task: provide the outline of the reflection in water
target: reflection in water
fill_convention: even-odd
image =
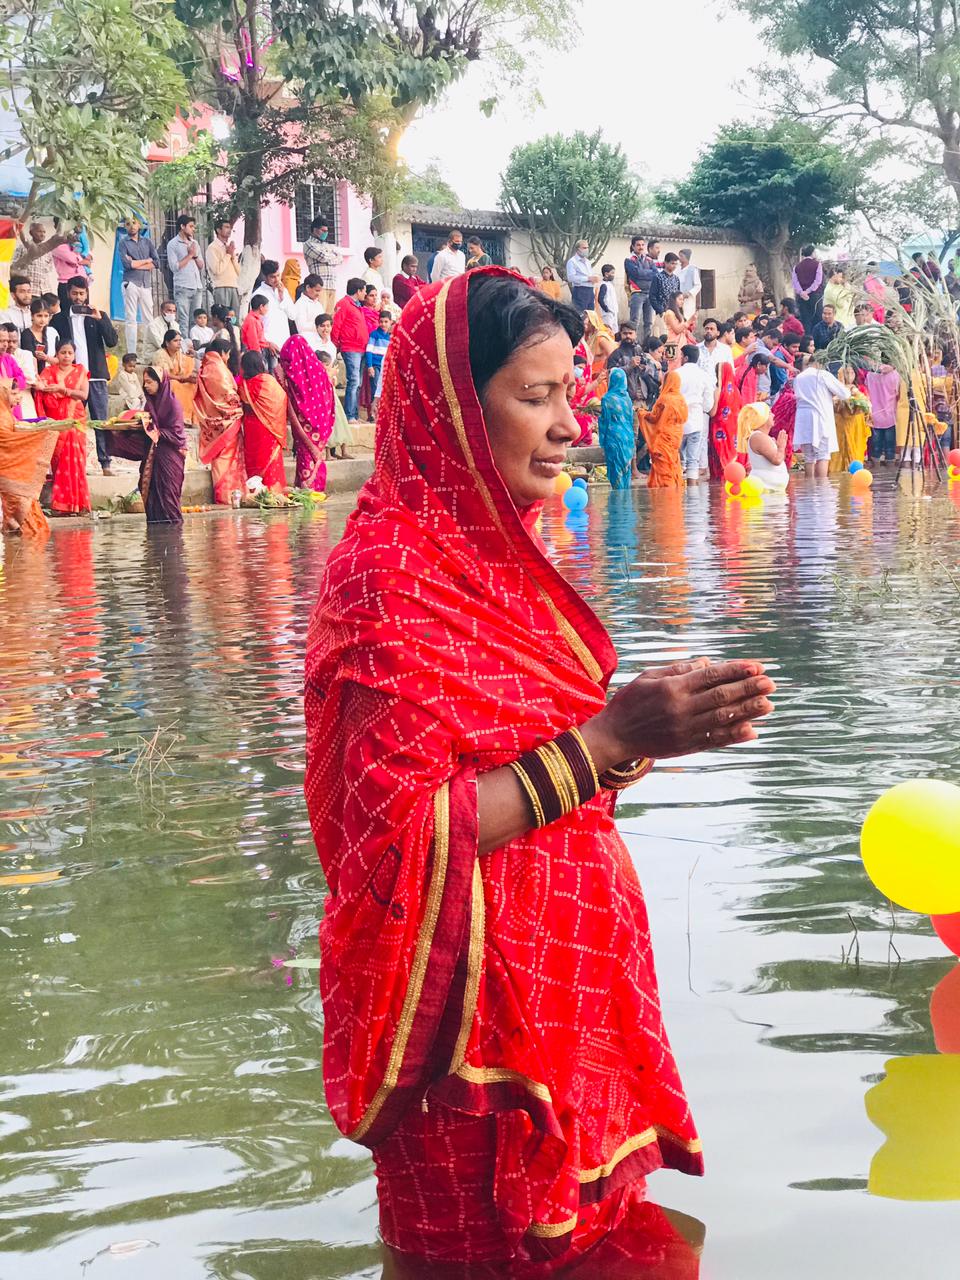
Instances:
[[[901,1200],[940,1201],[960,1200],[960,1055],[925,1055],[889,1060],[885,1065],[886,1077],[866,1095],[867,1116],[885,1134],[886,1141],[871,1162],[868,1189],[872,1194]]]
[[[44,550],[7,544],[0,594],[0,1204],[0,1274],[26,1280],[105,1275],[122,1262],[137,1280],[341,1280],[395,1273],[377,1245],[375,1187],[368,1155],[339,1136],[322,1105],[316,929],[324,891],[303,808],[302,658],[308,617],[323,564],[350,508],[334,499],[313,516],[221,513],[150,533],[136,520],[56,528]],[[649,1188],[711,1224],[703,1270],[713,1280],[808,1276],[810,1239],[822,1242],[826,1277],[929,1275],[923,1251],[952,1246],[954,1207],[927,1206],[919,1233],[909,1204],[860,1194],[878,1144],[862,1100],[890,1057],[925,1059],[960,1045],[959,971],[921,918],[891,912],[865,879],[857,852],[858,825],[877,792],[905,777],[954,776],[960,737],[955,654],[960,598],[944,568],[957,575],[960,505],[952,495],[916,496],[887,482],[857,505],[841,485],[798,486],[788,505],[747,510],[704,488],[690,494],[595,491],[584,517],[567,523],[559,501],[545,511],[543,536],[559,567],[592,602],[616,638],[623,680],[650,664],[691,654],[762,657],[777,669],[778,714],[752,747],[667,763],[622,799],[619,816],[649,901],[667,1020],[705,1146],[708,1172],[704,1181],[654,1174]],[[663,1221],[648,1220],[646,1261],[603,1262],[600,1274],[678,1280],[698,1274],[695,1238],[664,1253]],[[127,1259],[104,1250],[138,1240],[152,1242]]]

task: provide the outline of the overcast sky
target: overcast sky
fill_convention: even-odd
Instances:
[[[421,169],[435,157],[465,207],[496,208],[500,176],[513,146],[549,133],[602,130],[607,140],[619,143],[650,185],[682,176],[722,123],[752,116],[750,70],[763,64],[766,52],[748,16],[701,0],[672,0],[664,6],[639,5],[635,0],[609,0],[580,6],[581,23],[564,52],[531,56],[544,106],[532,111],[528,104],[502,102],[490,120],[481,115],[476,104],[490,92],[488,77],[479,63],[450,92],[442,104],[418,120],[405,137],[403,153],[410,167]]]

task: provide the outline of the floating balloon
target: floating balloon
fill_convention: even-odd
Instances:
[[[947,462],[955,467],[960,468],[960,448],[952,448],[947,455]]]
[[[889,1060],[885,1065],[886,1078],[867,1092],[865,1102],[868,1119],[884,1133],[886,1140],[871,1162],[867,1187],[871,1194],[906,1201],[945,1201],[960,1200],[960,1058],[960,1055],[920,1055]]]
[[[873,484],[873,477],[872,473],[861,465],[860,469],[853,473],[851,480],[852,486],[856,489],[867,489]]]
[[[578,477],[573,480],[573,486],[580,487],[586,490],[587,488],[587,480],[583,477]]]
[[[561,495],[571,488],[573,482],[569,474],[565,472],[561,472],[555,479],[554,486],[555,493]]]
[[[755,497],[760,498],[765,490],[760,480],[750,474],[741,482],[741,490],[744,495],[751,498]]]
[[[954,965],[932,991],[930,1001],[930,1017],[937,1050],[943,1054],[960,1054],[960,965]]]
[[[588,504],[589,496],[585,488],[577,486],[571,486],[563,495],[563,501],[568,510],[572,512],[582,511]]]
[[[726,482],[733,485],[740,484],[744,479],[747,474],[745,468],[739,461],[733,460],[725,466],[723,474]]]
[[[931,922],[937,935],[947,948],[955,955],[960,956],[960,913],[932,915]]]
[[[861,853],[868,876],[880,892],[902,907],[922,914],[939,915],[960,912],[960,787],[939,780],[927,779],[902,783],[885,792],[870,809],[861,832]]]
[[[850,464],[848,469],[850,474],[852,475],[864,469],[864,463],[858,460],[854,460]]]
[[[725,483],[725,492],[730,497],[737,497],[741,496],[742,490],[741,482],[734,482],[727,480]]]
[[[960,466],[951,464],[948,468],[948,479],[953,482],[960,481]]]

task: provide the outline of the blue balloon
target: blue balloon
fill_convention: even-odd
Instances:
[[[589,497],[585,487],[581,487],[575,484],[563,494],[563,501],[568,510],[572,512],[581,511],[588,505]]]
[[[586,490],[587,488],[587,482],[585,478],[581,477],[578,477],[573,480],[573,486],[581,487]]]
[[[852,475],[864,469],[864,465],[861,461],[854,460],[849,465],[848,471]]]

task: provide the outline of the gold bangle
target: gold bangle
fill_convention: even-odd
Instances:
[[[562,753],[552,740],[538,748],[538,753],[543,760],[557,789],[563,814],[568,814],[578,807],[579,797],[575,779]]]

